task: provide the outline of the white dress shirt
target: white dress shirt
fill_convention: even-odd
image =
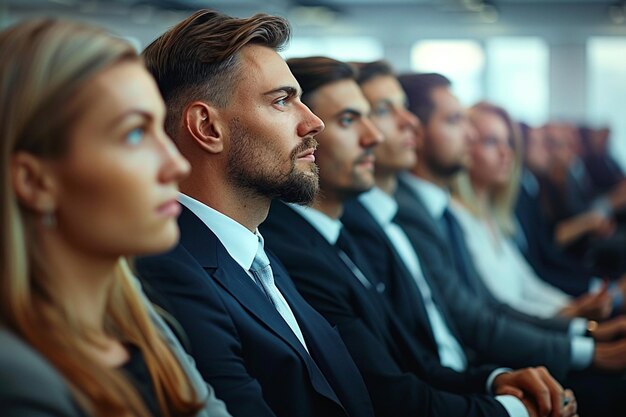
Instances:
[[[572,297],[538,277],[513,243],[499,229],[496,224],[490,225],[486,219],[482,219],[475,216],[457,202],[453,202],[450,207],[463,231],[466,245],[476,268],[482,280],[496,299],[511,306],[520,311],[540,317],[553,317],[572,300]]]

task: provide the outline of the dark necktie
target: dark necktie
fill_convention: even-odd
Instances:
[[[464,234],[457,220],[446,206],[441,220],[443,229],[446,233],[450,248],[452,249],[455,266],[458,273],[462,280],[470,291],[475,295],[477,295],[479,291],[470,273],[470,256],[465,245]]]

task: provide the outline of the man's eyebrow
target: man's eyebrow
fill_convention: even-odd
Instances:
[[[345,115],[351,115],[357,117],[361,117],[363,114],[363,112],[356,109],[350,108],[345,108],[335,114],[334,117],[339,117]]]
[[[384,98],[375,102],[376,105],[380,105],[393,106],[393,101],[388,98]]]
[[[272,95],[278,93],[284,93],[288,95],[290,97],[297,97],[301,96],[302,92],[299,89],[292,86],[281,86],[266,92],[262,94],[265,95]]]

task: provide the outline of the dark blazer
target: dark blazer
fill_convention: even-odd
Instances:
[[[368,393],[359,372],[339,336],[320,315],[307,304],[298,293],[277,258],[268,252],[277,286],[292,309],[304,336],[310,356],[267,297],[230,255],[210,229],[188,209],[184,209],[179,219],[181,238],[179,246],[164,255],[138,260],[138,269],[154,301],[172,314],[182,326],[189,340],[191,352],[203,377],[214,387],[218,396],[223,399],[234,416],[241,417],[281,416],[290,417],[373,416]]]
[[[552,233],[543,214],[539,197],[539,193],[533,194],[522,182],[516,203],[515,213],[524,235],[525,243],[520,249],[529,263],[537,273],[541,277],[552,284],[573,295],[580,295],[588,291],[591,274],[579,260],[567,254],[555,244]]]
[[[320,233],[295,211],[281,202],[273,202],[267,221],[260,227],[267,243],[284,263],[301,294],[338,329],[363,375],[371,394],[377,416],[412,417],[421,415],[438,416],[507,416],[503,407],[492,397],[468,394],[485,392],[486,379],[494,367],[473,368],[464,374],[440,365],[430,328],[425,328],[423,323],[416,324],[409,330],[396,320],[383,295],[384,280],[373,276],[367,265],[357,259],[359,267],[368,279],[364,284],[341,259],[336,248],[327,241]],[[463,395],[443,391],[454,391]]]
[[[87,417],[88,415],[76,402],[67,382],[61,373],[39,353],[14,333],[5,329],[0,329],[0,408],[2,417]],[[157,329],[161,333],[197,392],[199,397],[206,400],[205,406],[195,417],[230,417],[223,402],[216,398],[213,389],[204,382],[194,366],[193,362],[187,355],[178,341],[169,328],[151,306],[147,305],[151,317]]]
[[[400,225],[408,236],[422,263],[426,275],[437,285],[461,336],[463,343],[480,355],[482,359],[516,368],[530,366],[545,365],[557,379],[563,379],[570,368],[570,342],[567,333],[569,321],[557,319],[542,319],[524,314],[494,300],[486,288],[472,293],[461,280],[458,274],[447,237],[419,198],[400,177],[395,196],[399,206],[396,222]],[[479,277],[472,281],[482,283]]]

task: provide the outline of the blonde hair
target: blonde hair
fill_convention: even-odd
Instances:
[[[0,32],[0,167],[0,220],[2,227],[0,246],[0,322],[19,335],[40,353],[65,377],[77,402],[94,416],[127,415],[146,417],[150,414],[139,393],[121,371],[95,362],[86,350],[84,342],[88,333],[60,300],[47,271],[45,258],[39,253],[34,224],[36,216],[25,207],[20,205],[13,189],[10,169],[12,156],[18,151],[31,153],[42,158],[54,158],[64,155],[73,120],[80,116],[81,106],[77,97],[87,83],[102,71],[122,62],[141,62],[129,44],[98,29],[80,24],[49,19],[41,19],[23,22]],[[153,324],[126,259],[118,260],[115,277],[109,291],[106,309],[105,328],[122,341],[134,344],[141,350],[152,380],[162,416],[192,416],[202,407],[190,382],[178,362]]]
[[[506,123],[509,133],[509,142],[512,148],[514,156],[512,171],[506,184],[498,189],[491,193],[488,207],[480,207],[474,192],[468,172],[459,173],[453,182],[451,188],[454,197],[475,216],[483,218],[492,217],[501,231],[507,235],[512,235],[515,231],[516,225],[514,217],[514,206],[519,189],[521,170],[521,134],[517,125],[504,108],[487,102],[483,101],[470,107],[468,114],[471,121],[478,113],[490,113],[499,117]]]

